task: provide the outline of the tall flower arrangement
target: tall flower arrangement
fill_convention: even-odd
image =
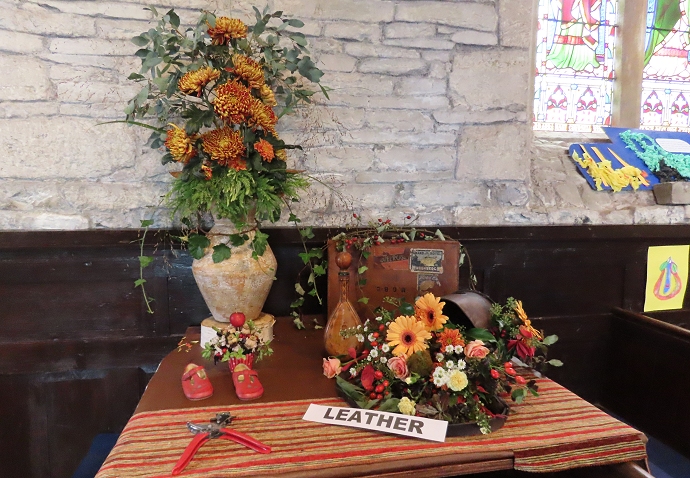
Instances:
[[[229,218],[241,229],[251,228],[253,212],[257,221],[278,221],[284,203],[298,200],[300,191],[308,185],[305,173],[287,168],[288,151],[300,146],[287,144],[277,134],[277,124],[280,118],[300,104],[310,103],[314,93],[327,91],[319,84],[322,74],[310,58],[305,36],[296,30],[304,25],[300,20],[285,17],[282,12],[271,13],[254,8],[255,23],[248,25],[239,19],[202,12],[195,26],[182,30],[179,16],[172,9],[162,16],[149,6],[157,20],[156,26],[131,40],[141,48],[135,53],[142,61],[141,70],[128,78],[142,84],[142,90],[126,105],[126,122],[151,129],[150,147],[163,150],[162,163],[177,163],[170,192],[166,197],[167,205],[187,224],[195,224],[201,214],[212,211],[216,218]],[[204,236],[191,235],[189,247],[193,257],[201,258],[209,242]],[[266,246],[266,234],[256,233],[252,245],[259,257]],[[248,240],[244,234],[238,234],[232,240],[234,246]],[[223,251],[216,251],[219,261],[224,257]]]
[[[476,422],[482,434],[491,432],[490,419],[507,414],[509,407],[504,398],[520,402],[529,394],[538,395],[536,382],[513,365],[514,356],[523,357],[529,366],[544,363],[547,346],[557,340],[556,336],[545,337],[533,328],[520,303],[511,298],[505,306],[498,305],[493,306],[491,329],[468,329],[455,327],[443,312],[444,303],[430,292],[416,300],[412,315],[399,315],[385,309],[378,309],[380,316],[344,333],[356,336],[363,345],[363,351],[358,354],[353,348],[349,357],[332,357],[323,361],[324,375],[337,378],[337,386],[341,393],[362,408],[371,408],[444,420],[454,423]],[[412,311],[409,304],[392,300],[402,310]],[[562,365],[558,360],[550,360],[550,365]]]

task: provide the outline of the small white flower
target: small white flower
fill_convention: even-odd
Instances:
[[[455,349],[454,350],[454,346],[449,344],[444,347],[444,352],[447,354],[453,354]]]
[[[407,384],[411,384],[413,379],[412,378],[411,376],[404,379],[404,380]]]
[[[350,375],[353,377],[357,375],[357,371],[354,367],[350,369]]]
[[[357,334],[356,337],[358,341],[358,342],[363,343],[365,339],[364,335],[360,334]]]
[[[481,427],[480,430],[482,434],[490,434],[491,432],[491,428],[489,427]]]
[[[448,360],[445,365],[446,365],[446,368],[451,370],[454,369],[455,365],[455,364],[452,360]]]
[[[374,358],[378,357],[379,353],[377,349],[375,348],[374,348],[370,351],[369,356],[369,357]]]
[[[375,318],[375,320],[380,322],[383,321],[383,317],[381,316],[379,316]]]
[[[442,362],[444,358],[444,355],[440,353],[437,353],[436,356],[436,361],[438,362]]]
[[[379,360],[382,364],[386,364],[387,362],[387,358],[385,356],[381,356]]]
[[[370,353],[367,357],[367,359],[370,363],[372,361],[372,357]]]
[[[466,363],[464,360],[460,359],[459,359],[457,363],[457,368],[460,370],[464,370],[466,367]]]
[[[355,327],[359,330],[361,330],[363,326],[360,324]]]
[[[373,342],[377,340],[376,339],[373,335],[373,333],[370,333],[367,338],[369,342]]]
[[[390,351],[390,348],[388,344],[387,343],[383,343],[381,347],[382,352],[386,353]]]
[[[440,367],[436,367],[433,373],[433,381],[436,386],[440,387],[447,384],[449,380],[449,374],[444,368]]]
[[[458,345],[454,347],[455,353],[458,354],[462,353],[464,349],[462,346]]]

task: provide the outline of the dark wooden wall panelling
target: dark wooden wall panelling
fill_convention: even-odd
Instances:
[[[154,264],[146,270],[147,291],[154,299],[154,314],[148,314],[140,292],[132,287],[139,271],[137,231],[96,231],[70,232],[0,232],[0,405],[3,418],[0,427],[0,476],[69,477],[97,433],[121,431],[159,360],[173,348],[188,326],[199,322],[209,315],[190,272],[191,259],[186,252],[170,246],[164,232],[147,236],[147,253],[157,252]],[[493,227],[443,228],[444,234],[459,239],[468,247],[480,289],[499,302],[510,296],[520,298],[538,326],[561,337],[551,354],[567,363],[562,369],[552,369],[551,376],[591,401],[598,401],[606,378],[604,365],[610,352],[611,311],[613,307],[642,310],[647,246],[690,243],[689,226],[578,227]],[[279,262],[278,276],[264,309],[278,315],[286,315],[294,292],[294,280],[302,265],[297,255],[303,248],[295,229],[269,229],[270,242]],[[337,231],[319,229],[311,244],[321,244]],[[312,304],[309,312],[320,312],[318,304]],[[467,270],[462,271],[461,283],[467,281]]]

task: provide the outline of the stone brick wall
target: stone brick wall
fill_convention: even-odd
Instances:
[[[309,148],[291,160],[336,189],[316,183],[297,211],[308,225],[342,224],[355,212],[398,220],[407,215],[419,215],[421,224],[478,224],[669,223],[686,221],[685,209],[655,206],[651,193],[597,193],[590,190],[564,154],[567,143],[532,136],[529,113],[532,78],[533,0],[420,1],[400,0],[270,0],[269,5],[303,20],[314,58],[326,73],[322,83],[332,88],[331,100],[299,113],[282,124],[283,138],[303,143]],[[0,141],[5,155],[0,163],[0,229],[66,229],[138,227],[140,219],[155,217],[159,226],[171,224],[166,212],[157,207],[170,179],[166,169],[159,164],[160,153],[145,146],[146,132],[119,124],[97,124],[123,118],[122,108],[138,89],[125,78],[139,67],[130,38],[148,29],[147,1],[0,0]],[[202,8],[226,15],[249,19],[252,5],[247,1],[171,0],[157,8],[175,7],[184,22],[193,23]]]

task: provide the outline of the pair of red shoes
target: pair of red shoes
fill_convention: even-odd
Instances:
[[[203,367],[190,362],[187,366],[182,376],[182,386],[185,396],[190,400],[200,400],[208,398],[213,395],[213,387]],[[234,367],[232,375],[236,393],[239,399],[244,400],[250,400],[259,398],[263,395],[264,389],[258,378],[258,373],[242,363]]]

